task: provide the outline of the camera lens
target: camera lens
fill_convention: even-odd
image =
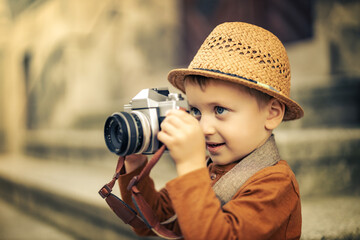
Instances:
[[[139,112],[134,112],[130,113],[124,112],[118,112],[109,117],[108,118],[105,123],[104,132],[105,141],[107,146],[110,151],[118,155],[123,156],[129,155],[135,153],[140,153],[145,151],[148,146],[148,134],[144,134],[144,127],[146,132],[150,131],[149,130],[148,123],[145,116]]]

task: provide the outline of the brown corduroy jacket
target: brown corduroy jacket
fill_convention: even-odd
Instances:
[[[156,191],[152,179],[148,177],[138,184],[138,187],[158,217],[162,221],[166,220],[176,213],[178,219],[167,227],[182,235],[187,239],[249,239],[253,240],[262,239],[299,239],[301,234],[301,205],[298,184],[292,171],[286,161],[281,160],[275,165],[259,171],[245,182],[229,202],[222,207],[212,188],[215,183],[237,163],[221,166],[210,164],[208,168],[200,169],[192,172],[168,182],[162,190]],[[142,167],[131,173],[122,175],[118,179],[123,200],[134,208],[130,193],[125,189],[132,177],[140,173]],[[154,235],[149,229],[133,229],[138,235]]]

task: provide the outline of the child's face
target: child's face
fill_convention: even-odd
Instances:
[[[263,144],[271,134],[265,127],[265,123],[267,116],[266,106],[260,109],[255,98],[248,93],[240,86],[233,83],[216,80],[210,80],[208,84],[202,88],[196,83],[186,82],[185,87],[187,97],[192,113],[198,120],[205,136],[206,146],[212,160],[216,164],[223,165],[228,164],[241,159]]]

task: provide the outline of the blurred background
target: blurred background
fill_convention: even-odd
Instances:
[[[0,239],[138,239],[111,211],[97,191],[112,178],[117,158],[107,150],[103,137],[103,125],[108,115],[120,110],[141,89],[152,87],[167,87],[176,92],[166,81],[170,69],[187,66],[205,38],[217,24],[227,21],[243,21],[259,25],[271,31],[283,41],[290,57],[292,76],[291,96],[302,105],[305,111],[305,117],[297,121],[285,123],[275,133],[282,157],[289,162],[299,180],[303,209],[303,239],[360,239],[360,8],[360,1],[356,0],[152,0],[0,0]],[[152,172],[158,189],[176,175],[172,161],[166,154]]]

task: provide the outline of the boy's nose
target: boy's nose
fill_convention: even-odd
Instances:
[[[215,134],[215,128],[213,122],[209,118],[202,116],[201,120],[200,121],[200,125],[205,136],[207,135],[211,135]]]

